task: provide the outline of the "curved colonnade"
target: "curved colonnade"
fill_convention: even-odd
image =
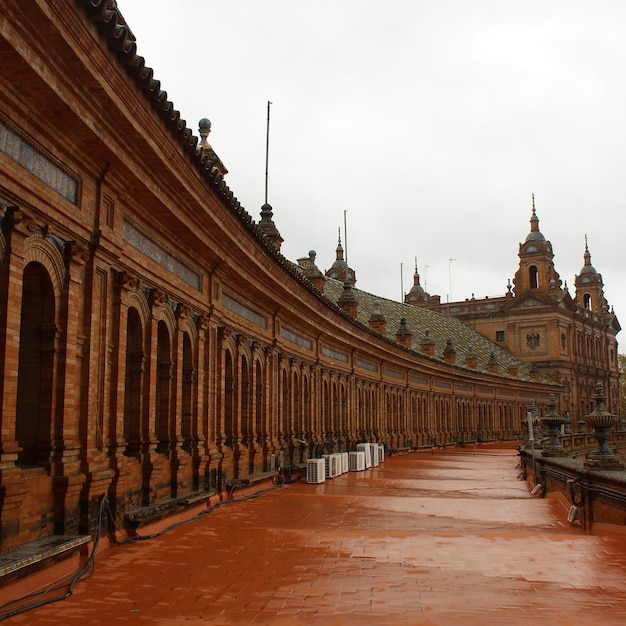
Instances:
[[[4,9],[9,24],[3,40],[7,70],[21,76],[24,93],[3,82],[9,109],[0,116],[1,291],[0,351],[2,414],[0,465],[2,476],[1,526],[3,551],[48,535],[87,532],[96,525],[98,502],[107,494],[121,515],[137,519],[151,511],[225,491],[227,480],[258,476],[327,452],[352,450],[359,441],[378,441],[390,450],[484,440],[519,438],[528,403],[545,404],[558,385],[455,365],[392,342],[351,317],[326,297],[277,251],[230,192],[213,160],[203,153],[135,49],[117,10],[101,2],[68,3],[50,10],[9,0]],[[64,51],[64,63],[55,62],[58,49]]]

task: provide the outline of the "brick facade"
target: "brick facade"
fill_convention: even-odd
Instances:
[[[229,479],[259,475],[328,451],[353,449],[358,441],[379,441],[391,448],[520,437],[526,404],[545,405],[551,392],[561,396],[562,387],[544,378],[536,382],[528,367],[485,339],[433,313],[407,314],[400,344],[394,334],[400,325],[401,304],[379,303],[378,332],[367,325],[376,305],[368,295],[356,291],[344,311],[337,305],[342,285],[328,278],[323,293],[298,267],[287,261],[233,196],[211,154],[202,149],[135,50],[135,44],[113,3],[107,1],[45,2],[37,0],[7,0],[2,4],[0,138],[0,303],[1,496],[0,549],[6,551],[43,536],[93,531],[98,500],[107,495],[120,516],[136,516],[208,493],[223,494]],[[426,322],[431,330],[428,351],[418,350]],[[455,359],[442,356],[452,336]],[[494,374],[492,357],[502,364]]]

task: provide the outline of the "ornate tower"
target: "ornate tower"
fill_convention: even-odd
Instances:
[[[539,230],[539,219],[536,214],[534,194],[532,200],[532,213],[530,221],[531,229],[524,242],[519,245],[519,267],[513,280],[514,286],[513,291],[516,298],[529,291],[538,294],[552,295],[556,289],[560,292],[562,282],[554,267],[553,260],[554,256],[551,244]]]
[[[352,288],[355,285],[356,281],[355,271],[349,267],[347,263],[344,259],[344,251],[341,242],[340,228],[339,233],[338,244],[336,250],[336,259],[330,269],[326,271],[326,276],[345,283],[349,283]]]
[[[417,305],[429,301],[429,295],[420,284],[420,276],[418,270],[417,259],[416,257],[415,262],[414,283],[410,290],[405,296],[404,301],[406,304]]]
[[[591,263],[591,255],[588,248],[587,236],[585,234],[585,241],[584,264],[579,275],[575,276],[576,300],[579,306],[599,314],[608,312],[608,304],[605,298],[603,290],[603,282],[601,274],[597,272]]]

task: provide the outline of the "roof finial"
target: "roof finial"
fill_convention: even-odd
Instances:
[[[211,121],[207,118],[202,118],[199,122],[199,133],[201,138],[200,145],[203,146],[208,146],[208,136],[211,130]]]
[[[341,247],[341,227],[338,227],[338,246]]]
[[[532,195],[532,213],[534,214],[536,213],[535,204],[535,197],[533,192]]]
[[[584,236],[585,238],[585,250],[588,250],[588,242],[587,235],[586,232]]]

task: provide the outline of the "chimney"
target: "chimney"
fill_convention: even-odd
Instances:
[[[496,373],[497,373],[499,368],[498,363],[495,356],[495,353],[491,352],[490,358],[487,364],[487,368],[489,372]]]
[[[373,330],[384,336],[386,333],[386,320],[384,316],[380,310],[380,300],[375,300],[374,306],[375,306],[374,310],[368,321],[369,327]]]
[[[408,348],[411,348],[411,344],[412,334],[406,324],[406,320],[403,316],[400,321],[400,326],[396,334],[396,339],[398,343]]]
[[[425,329],[425,333],[420,346],[422,352],[429,356],[434,357],[435,353],[435,345],[429,337],[430,332],[429,328]]]
[[[452,342],[450,338],[448,338],[446,343],[446,347],[444,349],[443,356],[445,363],[456,364],[456,352],[452,346]]]
[[[478,361],[477,355],[474,353],[472,345],[471,347],[470,345],[468,353],[465,360],[467,366],[473,369],[477,369],[477,365]]]
[[[344,283],[343,291],[337,303],[340,308],[351,316],[356,319],[357,315],[357,301],[352,289],[350,282],[347,279]]]

